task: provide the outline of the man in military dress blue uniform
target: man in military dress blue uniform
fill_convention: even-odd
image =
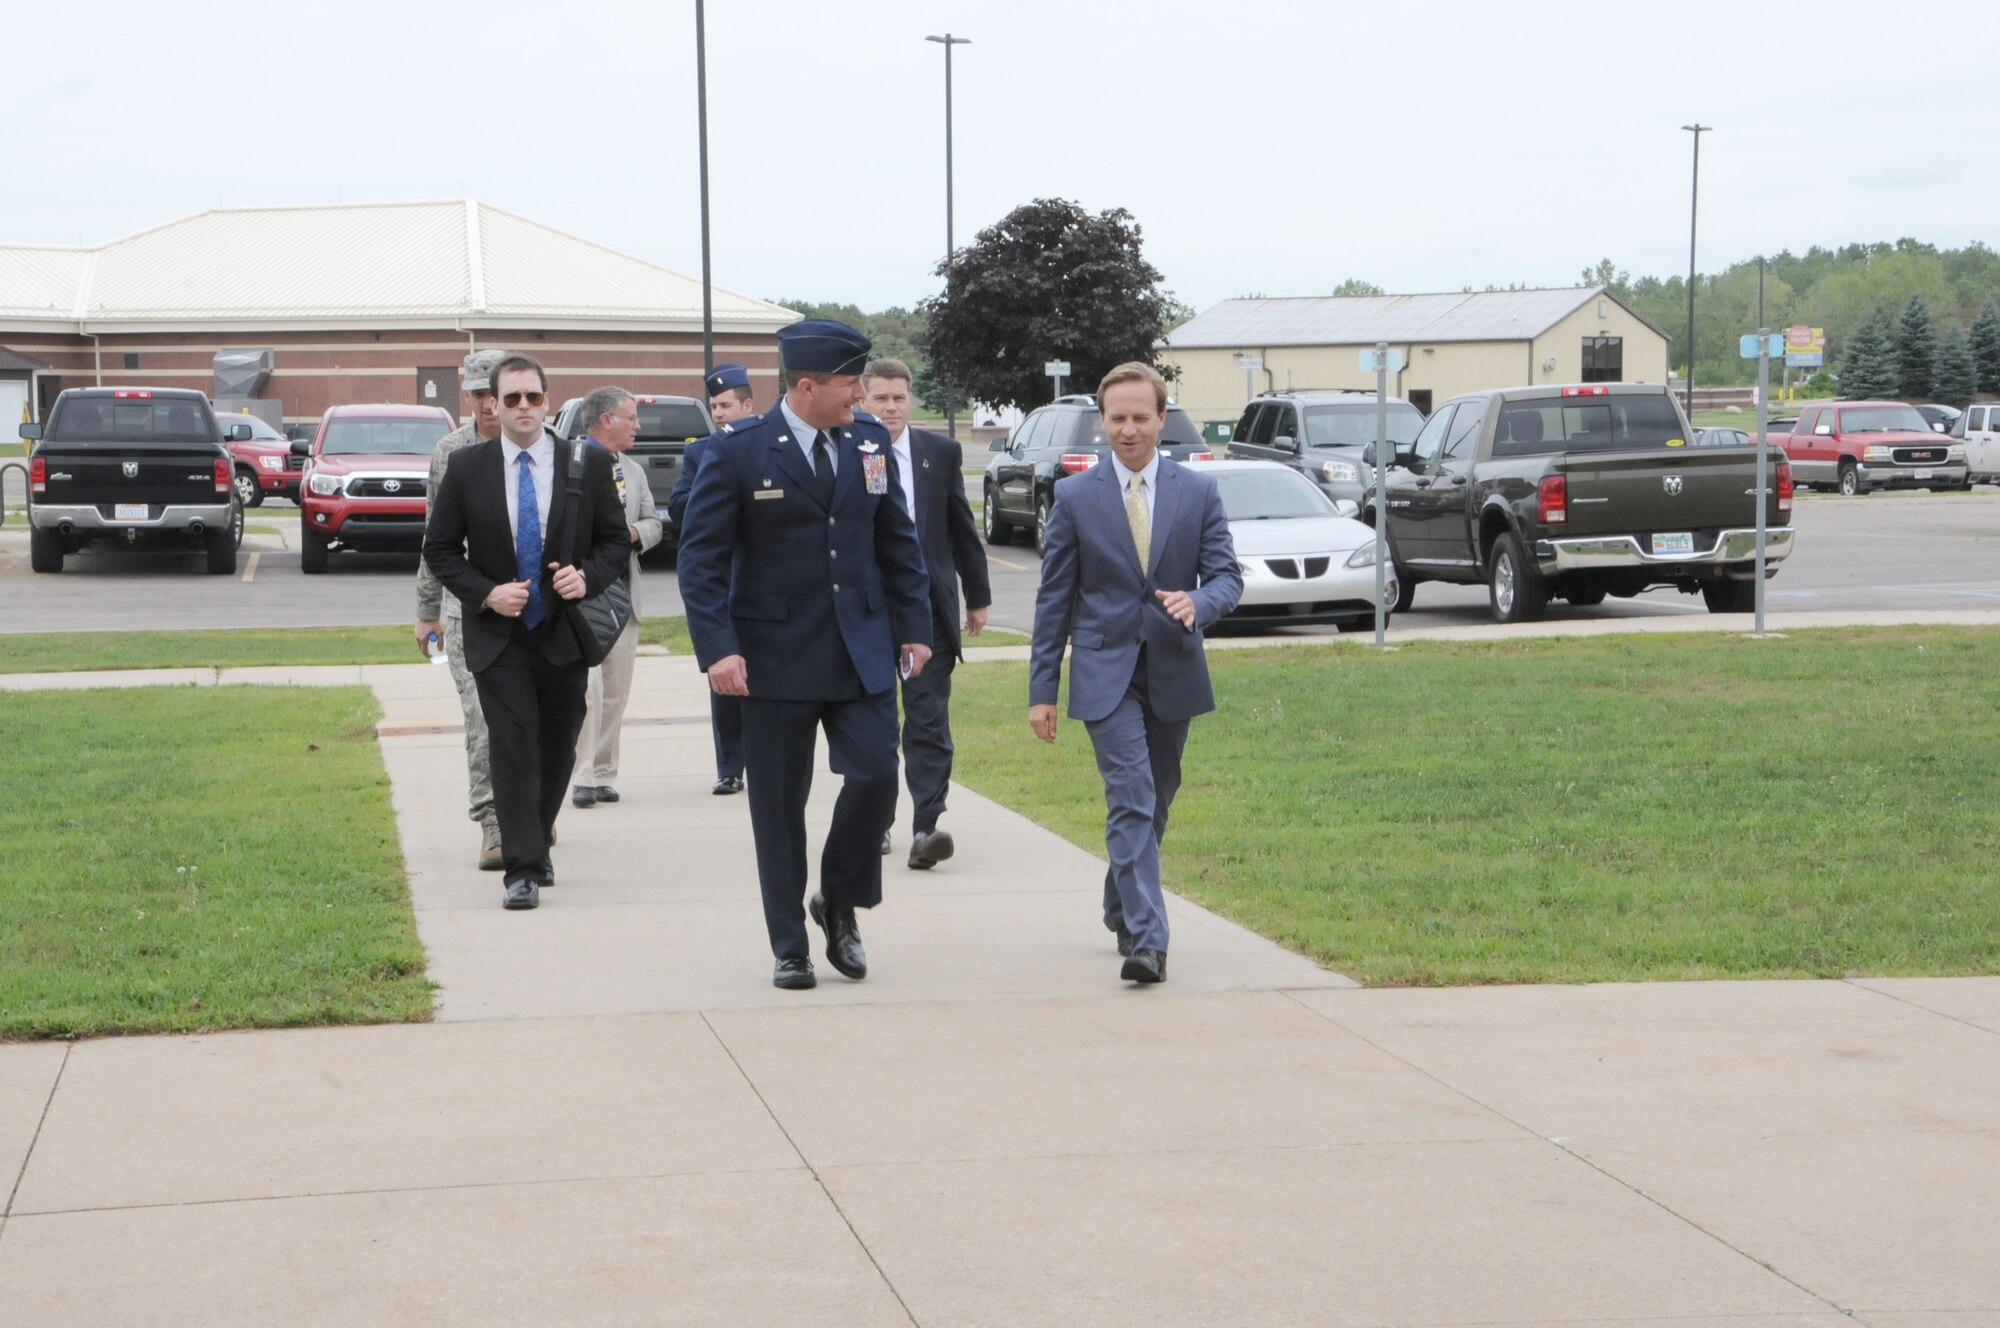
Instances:
[[[854,912],[881,901],[881,841],[893,821],[897,796],[896,677],[919,674],[931,655],[931,596],[914,525],[902,502],[888,434],[878,423],[853,417],[871,342],[854,329],[831,320],[807,320],[777,333],[791,387],[772,411],[713,439],[693,484],[680,545],[680,585],[697,658],[715,693],[745,697],[743,733],[750,810],[776,986],[795,990],[815,986],[804,898],[807,879],[805,813],[819,729],[826,730],[832,770],[845,778],[822,851],[812,914],[826,933],[828,959],[843,975],[860,980],[867,970]]]

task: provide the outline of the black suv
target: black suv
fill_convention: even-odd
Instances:
[[[1234,430],[1227,451],[1228,458],[1278,461],[1302,472],[1332,498],[1360,504],[1370,478],[1360,456],[1364,448],[1375,440],[1379,412],[1374,392],[1351,389],[1319,390],[1268,391],[1249,403]],[[1402,398],[1390,397],[1387,403],[1387,431],[1392,453],[1408,449],[1424,425],[1424,415]]]
[[[678,531],[667,517],[668,499],[676,483],[686,445],[715,431],[705,404],[686,396],[638,394],[636,398],[640,424],[636,442],[626,455],[643,465],[664,531],[659,549],[672,550],[678,543]],[[593,422],[582,418],[583,397],[566,400],[552,428],[565,442],[585,435]]]
[[[1109,454],[1094,395],[1068,395],[1030,413],[1010,439],[995,440],[990,449],[1001,454],[989,461],[983,486],[985,542],[995,546],[1010,544],[1015,527],[1031,528],[1038,553],[1045,551],[1047,518],[1052,507],[1056,482],[1067,475],[1086,471]],[[1209,445],[1183,407],[1169,403],[1160,440],[1160,453],[1178,461],[1215,459]]]

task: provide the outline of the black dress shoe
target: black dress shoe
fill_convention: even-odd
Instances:
[[[840,973],[853,980],[865,979],[867,972],[866,958],[852,909],[837,909],[826,907],[822,893],[815,893],[810,902],[809,909],[813,921],[825,930],[827,937],[827,958]]]
[[[928,831],[919,831],[913,838],[907,865],[912,869],[926,870],[938,863],[952,857],[955,851],[955,844],[949,832],[933,829]]]
[[[596,786],[593,791],[597,803],[613,804],[620,801],[620,795],[614,787],[608,786]]]
[[[596,790],[591,786],[578,785],[573,787],[571,800],[572,805],[580,809],[592,808],[598,800]]]
[[[880,850],[881,855],[886,856],[892,852],[892,831],[885,830],[881,843]]]
[[[773,985],[780,989],[798,990],[813,989],[816,985],[816,979],[810,959],[802,957],[783,957],[776,961],[773,978]]]
[[[510,910],[524,910],[537,908],[539,901],[539,890],[534,880],[526,877],[506,884],[503,899],[503,908]]]
[[[1121,969],[1121,979],[1142,984],[1154,984],[1165,980],[1166,953],[1156,950],[1137,950],[1126,959]]]
[[[730,775],[718,778],[712,786],[712,794],[719,796],[741,793],[744,787],[744,782],[741,775]]]
[[[1126,928],[1121,925],[1116,928],[1116,937],[1117,951],[1121,957],[1130,957],[1133,953],[1133,936]]]

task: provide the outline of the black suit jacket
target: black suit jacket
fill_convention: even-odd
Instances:
[[[908,429],[918,511],[913,514],[930,579],[935,649],[961,655],[960,581],[963,585],[966,609],[989,608],[991,601],[987,559],[964,490],[962,449],[959,443],[943,434],[912,428]]]
[[[497,585],[519,579],[513,529],[507,505],[505,474],[509,448],[502,437],[462,447],[449,457],[438,491],[432,495],[422,556],[444,588],[463,603],[466,667],[477,673],[497,660],[517,621],[485,608],[485,599]],[[538,646],[553,664],[579,663],[582,655],[554,587],[552,563],[570,562],[571,525],[566,483],[572,447],[583,447],[583,514],[590,527],[576,558],[589,598],[601,593],[629,570],[629,534],[613,477],[610,452],[579,439],[575,445],[556,440],[553,489],[544,536],[540,595],[549,617],[537,636]]]

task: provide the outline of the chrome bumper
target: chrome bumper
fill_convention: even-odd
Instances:
[[[1535,556],[1544,574],[1588,570],[1621,570],[1692,565],[1710,566],[1755,560],[1756,536],[1755,529],[1732,529],[1722,531],[1711,549],[1684,554],[1656,554],[1641,548],[1638,537],[1629,535],[1536,541]],[[1793,527],[1768,528],[1765,533],[1765,555],[1767,563],[1774,563],[1788,556],[1796,534]]]
[[[33,504],[30,509],[31,524],[37,529],[52,530],[66,526],[81,530],[126,530],[165,531],[184,530],[198,522],[205,528],[228,527],[233,518],[233,500],[214,505],[168,505],[163,508],[160,516],[143,520],[117,520],[104,517],[95,505],[63,505]]]

